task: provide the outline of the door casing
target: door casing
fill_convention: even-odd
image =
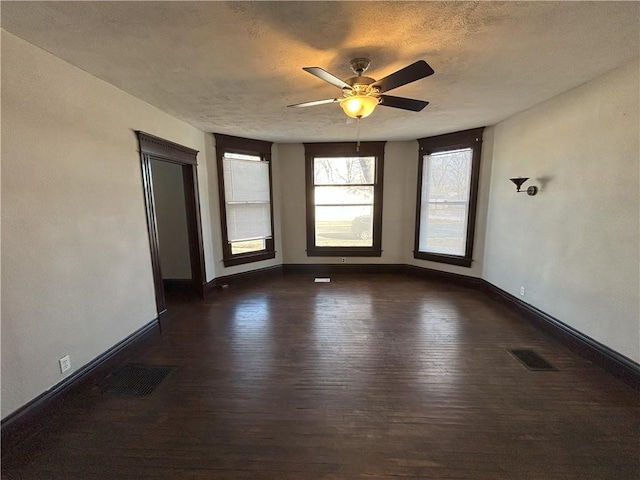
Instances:
[[[197,170],[197,157],[198,151],[140,131],[136,131],[139,145],[144,195],[152,267],[154,282],[156,306],[161,325],[167,311],[160,260],[160,250],[158,236],[156,211],[153,188],[153,180],[151,166],[151,161],[156,160],[174,163],[182,166],[189,245],[189,253],[192,275],[191,288],[199,297],[204,297],[206,283],[199,196]]]

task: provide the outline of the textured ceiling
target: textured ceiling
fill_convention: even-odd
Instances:
[[[432,76],[394,90],[389,94],[427,100],[431,103],[420,114],[382,106],[359,124],[361,140],[405,140],[495,123],[587,81],[638,57],[640,48],[640,3],[632,2],[140,2],[3,2],[1,6],[1,25],[6,30],[178,118],[204,130],[279,142],[355,140],[357,126],[346,122],[346,117],[337,103],[301,109],[286,108],[288,104],[340,96],[340,90],[301,70],[305,66],[319,66],[344,79],[350,77],[349,59],[364,56],[372,59],[368,75],[378,79],[422,58],[437,72]]]

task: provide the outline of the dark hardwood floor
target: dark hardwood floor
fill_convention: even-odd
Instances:
[[[3,460],[3,479],[279,479],[411,479],[640,479],[640,398],[634,390],[556,342],[480,292],[456,286],[393,275],[333,275],[331,283],[314,283],[311,275],[290,274],[222,290],[206,300],[182,300],[171,304],[168,327],[136,350],[127,362],[176,367],[149,398],[102,396],[96,387],[83,389],[55,414],[39,434],[12,448]],[[532,348],[557,367],[558,371],[529,371],[507,351],[519,347]]]

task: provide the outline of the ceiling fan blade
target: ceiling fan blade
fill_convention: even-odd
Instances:
[[[347,88],[351,89],[352,87],[348,84],[342,80],[330,73],[319,67],[303,67],[303,71],[304,70],[333,85],[339,88]]]
[[[401,97],[392,96],[386,95],[380,95],[380,105],[418,112],[425,108],[429,103],[428,101],[425,101]]]
[[[340,99],[334,98],[333,99],[329,99],[313,101],[300,103],[296,104],[288,105],[288,107],[306,107],[320,105],[326,104],[335,103],[340,101]]]
[[[371,86],[378,87],[381,93],[391,90],[433,74],[434,71],[424,60],[420,60],[373,83]]]

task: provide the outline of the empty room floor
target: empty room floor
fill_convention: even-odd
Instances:
[[[640,396],[633,389],[571,351],[479,291],[400,275],[332,275],[330,283],[314,283],[312,275],[289,274],[229,287],[204,300],[183,301],[172,307],[167,328],[141,345],[125,360],[129,364],[172,367],[162,382],[148,396],[136,397],[105,391],[106,377],[78,391],[35,436],[7,449],[2,468],[2,479],[279,479],[495,479],[640,479]],[[557,368],[550,371],[530,371],[508,351],[517,348],[533,349]]]

